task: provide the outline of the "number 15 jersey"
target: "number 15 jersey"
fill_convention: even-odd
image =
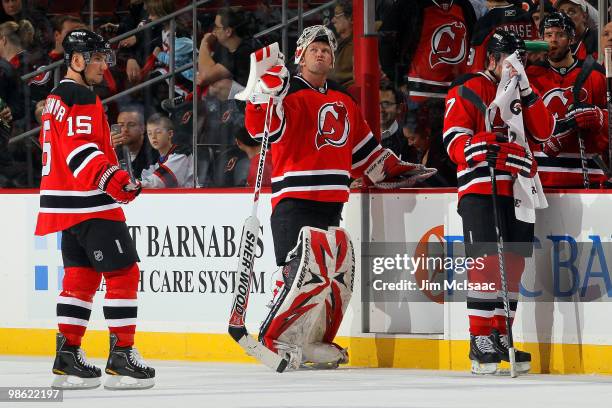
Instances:
[[[64,79],[47,97],[43,111],[40,141],[43,151],[43,165],[40,189],[40,207],[35,234],[42,235],[63,230],[81,222],[92,218],[125,221],[125,217],[121,208],[111,197],[98,188],[99,177],[109,167],[118,163],[116,155],[112,147],[109,126],[100,99],[87,87],[69,79]]]

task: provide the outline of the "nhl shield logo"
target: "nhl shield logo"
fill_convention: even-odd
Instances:
[[[439,26],[434,32],[431,39],[431,50],[429,60],[431,68],[443,63],[450,64],[460,64],[466,57],[467,30],[465,25],[461,22],[454,22],[452,23]]]
[[[101,262],[103,259],[103,254],[101,250],[97,250],[92,254],[94,254],[94,258],[97,262]]]
[[[332,103],[327,103],[321,106],[318,113],[318,129],[315,140],[316,147],[320,150],[323,146],[328,145],[335,147],[341,147],[345,145],[348,139],[350,128],[349,120],[346,107],[342,102],[336,102]]]

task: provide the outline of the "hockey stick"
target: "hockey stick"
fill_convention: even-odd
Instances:
[[[497,241],[497,248],[502,288],[502,298],[504,307],[506,328],[507,330],[509,359],[510,365],[510,374],[512,378],[517,377],[516,362],[516,357],[512,331],[510,306],[507,279],[505,268],[504,255],[504,246],[503,237],[501,233],[501,223],[498,212],[497,201],[497,186],[495,172],[493,166],[489,165],[490,178],[492,189],[492,200],[494,220],[494,225]],[[462,85],[458,90],[458,94],[463,98],[472,104],[483,114],[487,131],[491,133],[492,127],[490,120],[490,110],[478,95],[470,89]]]
[[[516,361],[511,321],[511,314],[508,289],[507,277],[505,269],[504,252],[504,246],[503,237],[501,231],[501,221],[498,214],[497,197],[497,186],[494,166],[489,165],[489,170],[492,189],[492,200],[494,221],[494,225],[496,233],[498,258],[502,289],[502,299],[504,307],[506,328],[508,340],[508,347],[510,367],[510,374],[512,378],[517,378]],[[489,111],[489,107],[485,112],[485,123],[487,131],[491,133],[492,125],[489,120],[490,116]]]
[[[608,151],[608,166],[612,167],[612,48],[605,48],[605,60],[604,60],[606,76],[607,99],[608,121],[608,136],[609,140]]]
[[[584,60],[581,71],[578,75],[572,89],[573,102],[575,108],[580,101],[580,92],[585,81],[593,70],[595,62],[594,58],[590,55]],[[589,189],[590,185],[588,174],[588,168],[584,138],[582,131],[578,128],[577,135],[578,139],[582,173],[583,177],[583,183],[584,189]]]
[[[273,112],[272,106],[272,97],[269,97],[267,105],[261,149],[253,198],[253,205],[251,215],[245,220],[239,250],[239,261],[236,276],[237,283],[235,289],[231,313],[229,323],[228,332],[237,343],[245,350],[247,354],[253,356],[265,365],[279,373],[285,371],[289,361],[266,347],[252,338],[246,329],[245,321],[252,280],[253,269],[260,224],[257,213],[266,155],[268,149],[269,129],[269,117],[271,118]]]

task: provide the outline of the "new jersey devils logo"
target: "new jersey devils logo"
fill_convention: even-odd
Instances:
[[[350,128],[346,106],[341,102],[335,102],[333,103],[327,103],[321,106],[318,113],[318,130],[315,142],[317,149],[321,149],[324,145],[330,145],[334,147],[340,147],[346,144]]]
[[[549,110],[557,119],[561,119],[565,118],[569,106],[573,104],[574,100],[573,96],[572,87],[565,88],[554,88],[545,93],[542,100]],[[579,96],[579,102],[583,102],[587,101],[588,93],[584,88],[581,88]]]
[[[461,22],[454,22],[452,23],[443,25],[437,28],[434,32],[431,39],[431,50],[429,60],[432,69],[437,65],[442,63],[451,64],[459,64],[465,59],[466,53],[466,26]]]

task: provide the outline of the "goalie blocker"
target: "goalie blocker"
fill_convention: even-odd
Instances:
[[[316,368],[333,368],[348,362],[348,351],[333,343],[353,292],[355,270],[353,245],[347,232],[343,228],[331,227],[327,230],[309,227],[302,227],[297,244],[287,257],[287,262],[282,271],[281,287],[272,303],[270,312],[261,327],[260,340],[269,349],[282,355],[290,355],[291,369],[296,369],[303,365],[312,366]]]

